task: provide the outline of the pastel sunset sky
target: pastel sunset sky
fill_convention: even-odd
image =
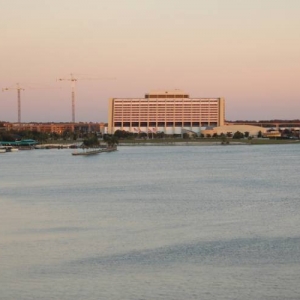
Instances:
[[[76,121],[107,122],[108,98],[115,97],[143,97],[145,93],[154,90],[182,89],[193,97],[224,97],[226,101],[226,120],[300,119],[300,0],[72,0],[2,0],[0,11],[0,35],[1,39],[0,88],[13,87],[17,82],[26,89],[21,94],[22,122],[71,122],[71,82],[57,82],[56,78],[68,78],[72,72],[78,80],[76,90]],[[17,121],[17,90],[0,92],[0,120],[13,122]]]

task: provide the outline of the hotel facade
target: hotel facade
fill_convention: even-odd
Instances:
[[[179,90],[171,91],[154,91],[146,94],[144,98],[113,98],[109,100],[108,133],[112,134],[117,130],[123,130],[131,132],[163,132],[166,134],[181,134],[186,131],[200,134],[201,130],[211,126],[214,127],[224,125],[225,117],[225,102],[224,98],[190,98],[189,95]]]

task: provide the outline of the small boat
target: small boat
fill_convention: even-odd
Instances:
[[[104,152],[110,152],[117,151],[117,147],[104,147],[106,148],[95,149],[97,150],[93,149],[95,150],[89,150],[77,152],[77,151],[72,153],[72,155],[82,155],[86,156],[89,155],[93,155],[98,154]]]
[[[102,149],[102,152],[110,152],[117,151],[117,147],[109,147]]]
[[[6,150],[6,152],[15,152],[19,151],[19,149],[12,146],[6,146],[4,147]]]
[[[85,156],[98,154],[102,152],[102,150],[100,149],[96,149],[98,150],[92,150],[77,152],[73,152],[72,155],[81,155]]]

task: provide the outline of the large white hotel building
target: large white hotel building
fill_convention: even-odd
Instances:
[[[163,132],[166,134],[182,134],[185,130],[194,132],[198,134],[205,128],[209,126],[215,127],[224,125],[225,115],[225,102],[224,98],[190,98],[189,95],[179,90],[173,90],[171,91],[153,91],[145,95],[145,98],[113,98],[109,100],[108,133],[112,134],[117,130],[123,130],[131,132]]]

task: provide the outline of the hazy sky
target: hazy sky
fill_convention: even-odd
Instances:
[[[55,82],[58,77],[66,78],[73,72],[79,79],[76,90],[76,121],[107,122],[108,97],[143,97],[145,93],[155,89],[181,89],[189,93],[191,97],[226,97],[226,120],[245,119],[257,120],[278,118],[283,119],[300,119],[300,0],[72,0],[0,0],[0,88],[10,87],[18,82],[27,89],[22,92],[22,121],[71,121],[71,82]],[[17,121],[17,91],[0,92],[0,120]],[[89,78],[101,78],[98,80],[86,80]],[[116,80],[105,79],[116,76]]]

